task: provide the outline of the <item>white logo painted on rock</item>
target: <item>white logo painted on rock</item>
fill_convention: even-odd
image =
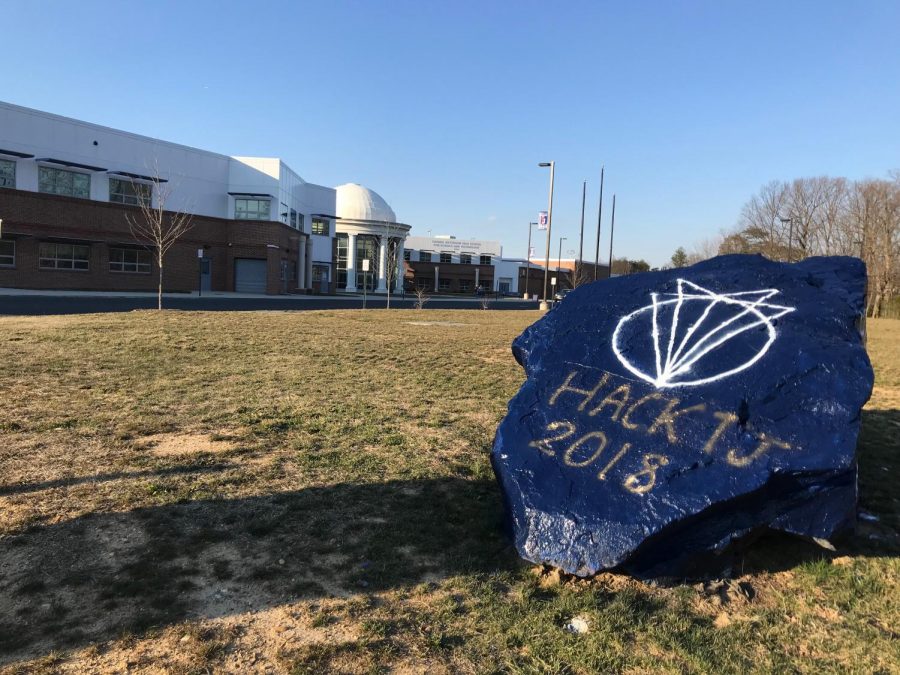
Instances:
[[[612,348],[622,365],[633,374],[661,389],[702,385],[722,379],[749,368],[765,355],[777,336],[773,321],[796,309],[766,302],[780,292],[776,288],[725,294],[717,294],[687,280],[677,279],[677,294],[662,294],[672,298],[664,299],[657,293],[651,293],[652,303],[621,318],[613,332]],[[727,353],[719,348],[729,343],[732,349]],[[732,343],[738,338],[742,344]],[[652,342],[652,356],[648,342]]]

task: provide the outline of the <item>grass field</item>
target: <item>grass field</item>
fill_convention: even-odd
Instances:
[[[876,389],[864,415],[860,457],[860,506],[871,518],[835,553],[784,538],[763,539],[730,578],[680,583],[643,583],[613,573],[582,581],[521,563],[501,532],[502,508],[487,458],[494,430],[524,375],[509,353],[510,342],[538,313],[475,311],[344,311],[284,313],[154,313],[0,319],[0,672],[480,672],[569,673],[618,672],[900,672],[900,491],[900,321],[870,321],[869,350],[876,369]],[[573,616],[586,620],[590,630],[577,635],[564,629]]]

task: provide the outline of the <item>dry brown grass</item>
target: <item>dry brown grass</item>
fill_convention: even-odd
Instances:
[[[509,353],[509,342],[538,314],[478,311],[463,312],[368,311],[277,313],[156,313],[0,319],[0,433],[0,672],[486,672],[895,671],[898,655],[898,502],[892,476],[900,467],[900,321],[870,321],[870,349],[877,372],[876,392],[865,413],[860,465],[862,509],[878,516],[835,556],[783,539],[763,542],[735,578],[665,588],[607,573],[587,582],[521,565],[500,532],[501,506],[487,460],[493,433],[523,375]],[[574,615],[587,617],[591,633],[572,636],[562,626]]]

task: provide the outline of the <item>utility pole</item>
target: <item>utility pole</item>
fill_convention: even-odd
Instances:
[[[594,280],[598,280],[599,257],[599,253],[601,233],[602,205],[603,197],[604,173],[605,167],[601,166],[600,193],[597,226],[597,235],[595,255]]]
[[[613,198],[612,207],[611,228],[610,241],[609,264],[608,277],[606,278],[611,278],[612,269],[613,265],[613,242],[614,232],[615,214],[616,200],[616,196],[614,193]]]

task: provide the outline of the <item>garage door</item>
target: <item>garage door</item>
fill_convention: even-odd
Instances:
[[[266,293],[267,269],[267,264],[266,260],[247,259],[235,259],[235,291],[243,293]]]

